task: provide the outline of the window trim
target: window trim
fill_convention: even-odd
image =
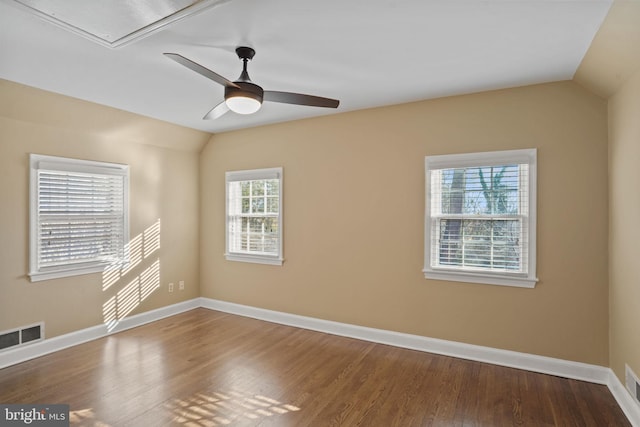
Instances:
[[[425,214],[424,243],[425,247],[423,272],[426,279],[497,285],[530,288],[534,288],[538,280],[536,276],[536,221],[537,203],[536,199],[537,191],[537,149],[521,149],[515,150],[428,156],[425,157]],[[432,229],[431,206],[431,170],[486,166],[498,166],[510,163],[529,164],[528,195],[529,210],[527,218],[528,228],[528,258],[527,263],[528,269],[527,273],[522,273],[458,270],[431,266]]]
[[[283,256],[283,167],[270,168],[233,171],[225,172],[225,258],[230,261],[234,261],[273,265],[282,265],[284,261]],[[257,180],[275,179],[276,177],[279,181],[278,192],[278,255],[268,255],[253,253],[230,252],[229,226],[230,222],[229,208],[230,202],[229,186],[230,182]]]
[[[82,172],[98,174],[123,176],[123,254],[122,263],[126,264],[128,258],[126,250],[129,239],[129,165],[85,160],[35,154],[30,154],[29,234],[29,277],[31,282],[102,272],[111,263],[103,261],[92,261],[55,266],[39,267],[39,250],[38,237],[39,233],[38,224],[39,220],[38,197],[39,192],[38,171],[43,169],[59,171]]]

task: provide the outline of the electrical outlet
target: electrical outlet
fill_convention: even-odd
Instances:
[[[640,403],[640,380],[637,376],[628,365],[625,364],[625,372],[626,386],[628,390],[638,403]]]
[[[174,290],[174,285],[173,283],[169,283],[168,287],[168,291],[171,292],[175,291]]]
[[[180,291],[184,290],[185,284],[184,286],[184,281],[179,281],[179,289]]]

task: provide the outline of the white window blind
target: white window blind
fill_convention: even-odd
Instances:
[[[429,278],[522,286],[533,286],[535,282],[535,171],[535,150],[516,150],[502,152],[426,157],[427,201],[425,251],[425,276]]]
[[[108,264],[124,262],[126,257],[125,249],[128,238],[128,166],[36,155],[31,155],[31,241],[30,274],[32,281],[100,271]]]
[[[227,247],[226,258],[231,260],[281,265],[282,259],[282,168],[277,168],[228,172],[226,176],[227,196]]]

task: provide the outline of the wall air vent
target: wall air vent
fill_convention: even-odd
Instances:
[[[635,401],[640,405],[640,380],[637,376],[629,366],[625,364],[625,371],[626,387],[631,394]]]
[[[42,340],[44,337],[44,322],[38,323],[2,332],[0,332],[0,351],[7,349],[13,348],[33,342]]]
[[[108,0],[13,0],[15,4],[44,19],[65,29],[108,47],[118,47],[142,38],[178,20],[190,16],[228,0]]]

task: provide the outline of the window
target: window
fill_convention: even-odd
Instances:
[[[506,151],[453,155],[429,156],[425,158],[426,187],[425,244],[425,278],[434,279],[525,287],[534,287],[537,280],[535,259],[536,251],[536,149]]]
[[[226,172],[226,224],[227,228],[226,235],[227,246],[225,255],[228,260],[280,265],[283,263],[282,250],[282,168]]]
[[[128,166],[122,165],[31,154],[30,159],[30,270],[29,275],[32,281],[43,280],[102,271],[106,265],[125,262],[126,257],[125,246],[128,240]]]

